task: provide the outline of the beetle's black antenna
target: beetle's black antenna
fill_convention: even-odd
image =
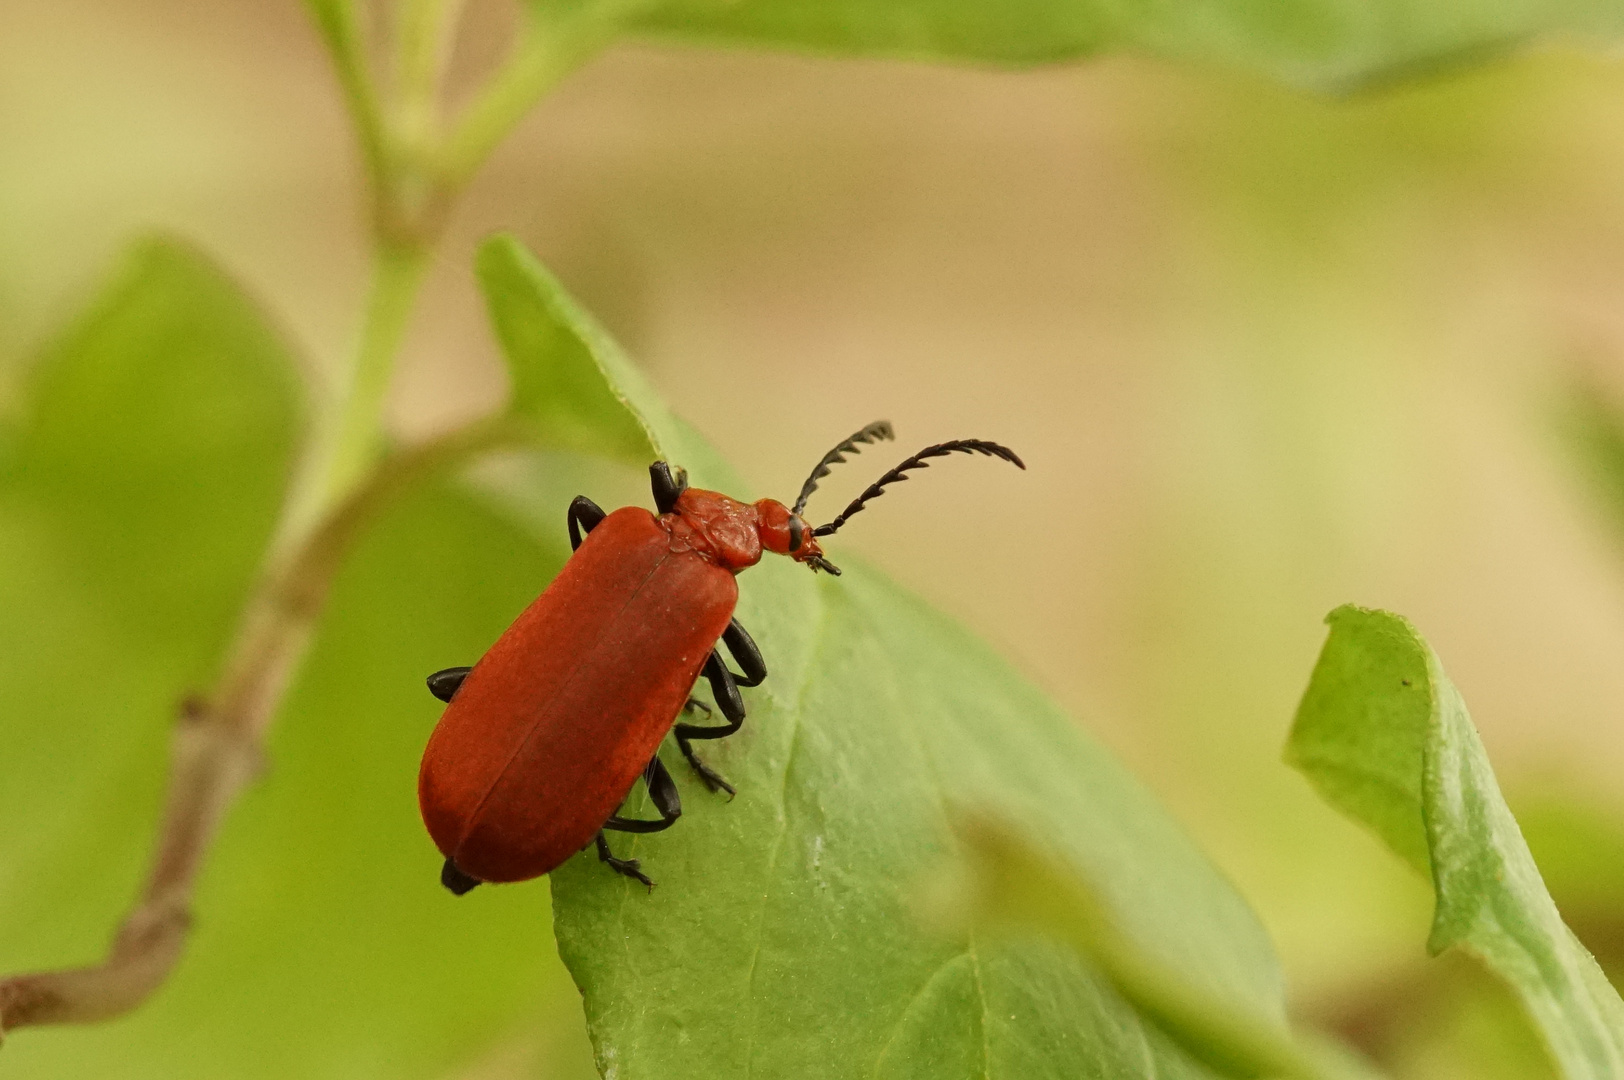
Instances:
[[[1024,470],[1025,464],[1014,451],[997,443],[974,439],[950,441],[925,448],[886,473],[864,491],[837,517],[830,523],[816,527],[813,531],[815,538],[835,534],[849,518],[863,509],[866,502],[881,494],[886,485],[908,479],[904,474],[910,470],[929,467],[926,459],[945,456],[954,452],[976,453],[1003,459]]]
[[[891,422],[882,420],[869,424],[840,443],[822,458],[803,485],[791,511],[795,516],[802,513],[809,498],[817,488],[817,482],[831,471],[831,466],[845,461],[845,454],[860,452],[858,443],[870,443],[878,439],[890,440],[895,437]]]

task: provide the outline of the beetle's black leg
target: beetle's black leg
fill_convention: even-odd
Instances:
[[[457,867],[453,860],[448,857],[444,862],[440,878],[442,885],[456,896],[462,896],[480,884],[481,881],[467,874]]]
[[[663,515],[674,512],[677,499],[688,486],[686,470],[678,469],[674,476],[667,462],[657,461],[650,466],[650,474],[653,497],[659,513]]]
[[[742,669],[742,673],[733,673],[734,682],[740,687],[752,687],[761,683],[768,676],[764,659],[750,635],[736,619],[732,619],[721,637],[737,665]]]
[[[652,890],[655,883],[640,871],[640,862],[636,859],[621,859],[613,856],[604,834],[601,830],[596,836],[595,841],[599,858],[618,873],[636,879]]]
[[[577,496],[572,501],[567,512],[568,529],[573,550],[579,549],[584,533],[590,533],[607,515],[596,503],[584,496]]]
[[[719,651],[713,650],[705,665],[703,673],[710,683],[715,700],[728,723],[720,726],[704,726],[688,724],[677,724],[674,731],[680,750],[712,791],[725,790],[732,796],[737,790],[723,777],[700,759],[690,746],[690,740],[723,738],[738,731],[745,719],[745,709],[733,675],[726,666]]]
[[[612,816],[604,823],[604,829],[636,833],[651,833],[664,830],[676,822],[681,815],[680,795],[674,781],[657,755],[649,763],[643,774],[644,781],[648,788],[653,804],[661,816],[659,821]]]
[[[427,678],[426,683],[431,694],[443,702],[450,703],[467,674],[472,670],[468,667],[452,667],[435,672]]]
[[[712,710],[710,706],[699,699],[690,697],[684,706],[683,711],[687,712],[702,711],[708,717],[712,715]]]

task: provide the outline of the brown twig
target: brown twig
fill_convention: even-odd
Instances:
[[[367,481],[325,515],[288,557],[272,564],[253,594],[219,682],[210,696],[188,698],[182,705],[172,741],[170,782],[150,875],[138,901],[117,932],[107,958],[96,966],[18,975],[0,980],[0,1035],[23,1026],[101,1021],[134,1009],[165,981],[183,950],[191,923],[191,900],[196,877],[227,810],[259,772],[264,741],[291,678],[308,648],[335,574],[363,525],[393,496],[414,481],[484,451],[524,442],[525,428],[501,419],[482,422],[385,457]]]

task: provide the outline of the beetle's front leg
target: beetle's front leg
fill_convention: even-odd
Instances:
[[[723,738],[738,731],[745,718],[745,708],[734,677],[723,661],[719,651],[713,650],[703,669],[703,676],[709,680],[716,703],[728,723],[721,726],[703,726],[683,723],[675,726],[674,731],[679,748],[701,778],[712,791],[725,790],[732,796],[737,790],[723,777],[699,758],[692,748],[690,740]]]
[[[583,535],[589,533],[606,518],[606,514],[595,502],[584,496],[577,496],[570,504],[567,513],[567,524],[573,551],[578,549],[583,541]],[[471,667],[452,667],[434,673],[426,679],[429,691],[440,700],[449,704]]]
[[[608,516],[595,502],[584,496],[577,496],[570,504],[567,513],[567,525],[573,551],[579,549],[582,542],[584,533],[589,533]]]
[[[674,512],[678,498],[689,487],[686,470],[679,469],[673,474],[668,463],[656,460],[650,467],[652,493],[658,512],[662,515]]]

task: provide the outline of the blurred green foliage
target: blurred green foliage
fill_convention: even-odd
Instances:
[[[692,786],[680,830],[626,842],[663,884],[652,897],[580,858],[553,877],[557,943],[581,992],[603,1075],[1195,1075],[1358,1071],[1335,1051],[1289,1040],[1273,951],[1246,905],[1130,777],[990,650],[865,567],[841,557],[850,572],[836,583],[778,563],[751,572],[740,608],[774,667],[744,731],[714,754],[742,791],[728,804]],[[334,588],[316,647],[282,709],[264,779],[229,819],[201,883],[188,958],[156,998],[131,1017],[95,1029],[28,1031],[0,1051],[8,1075],[430,1077],[474,1067],[480,1075],[583,1075],[591,1068],[541,888],[483,889],[458,902],[441,892],[412,797],[417,757],[437,709],[420,686],[426,671],[472,661],[565,559],[560,513],[534,512],[538,494],[629,475],[576,454],[640,463],[655,451],[735,494],[745,489],[709,444],[673,414],[591,318],[515,240],[486,244],[476,267],[513,382],[508,412],[547,453],[510,468],[421,485],[370,525]],[[0,718],[0,811],[23,826],[0,833],[0,970],[93,961],[140,884],[178,702],[207,686],[264,557],[306,429],[304,393],[288,348],[229,277],[183,246],[152,240],[33,367],[0,450],[0,659],[14,703]],[[459,184],[541,91],[619,32],[647,32],[847,53],[1023,64],[1121,48],[1263,73],[1299,85],[1337,89],[1483,56],[1547,31],[1609,32],[1624,19],[1611,3],[1356,4],[1333,0],[1136,8],[956,0],[534,3],[511,64],[436,159],[373,112],[355,4],[312,0],[382,182]],[[1435,948],[1458,943],[1502,974],[1539,1020],[1566,1077],[1619,1075],[1619,1001],[1555,914],[1457,696],[1426,645],[1397,619],[1343,611],[1300,714],[1292,752],[1327,795],[1439,883]],[[1512,995],[1467,966],[1406,968],[1375,990],[1377,1038],[1356,1006],[1322,1020],[1406,1075],[1533,1075],[1549,1068]],[[1076,947],[933,932],[914,917],[920,881],[963,850],[948,824],[952,801],[990,808],[1021,831],[999,850],[1021,852],[1051,932]],[[1532,807],[1530,842],[1581,935],[1618,948],[1617,822],[1555,797]],[[1577,427],[1602,476],[1617,480],[1621,428],[1596,398]],[[402,5],[424,34],[454,4]],[[1324,200],[1320,173],[1307,169],[1294,198]],[[389,299],[403,320],[413,285]],[[1318,161],[1327,176],[1358,155]]]
[[[1585,948],[1564,924],[1499,789],[1461,697],[1444,674],[1439,660],[1410,624],[1391,614],[1345,606],[1328,616],[1331,632],[1299,709],[1288,746],[1288,757],[1338,809],[1367,825],[1433,883],[1437,900],[1428,950],[1437,953],[1456,946],[1480,960],[1512,988],[1540,1030],[1563,1076],[1572,1079],[1614,1077],[1624,1071],[1624,1003]]]
[[[1248,0],[1213,0],[1205,3],[1116,5],[1089,0],[762,0],[726,4],[710,0],[679,0],[655,5],[636,24],[681,37],[932,60],[1019,63],[1047,62],[1112,51],[1139,51],[1184,61],[1227,66],[1322,90],[1343,90],[1374,81],[1411,77],[1500,54],[1535,36],[1561,31],[1606,35],[1624,28],[1624,8],[1612,1],[1530,2],[1523,0],[1453,0],[1431,3],[1408,0],[1284,0],[1263,4]]]
[[[521,532],[463,493],[425,489],[389,511],[362,541],[338,583],[316,647],[284,708],[262,781],[228,822],[199,889],[194,938],[174,979],[136,1015],[104,1026],[26,1031],[0,1049],[8,1077],[435,1077],[503,1035],[534,1025],[541,1003],[560,988],[544,890],[490,890],[459,905],[437,885],[437,857],[417,818],[416,761],[439,709],[421,686],[425,672],[473,659],[562,562],[566,548]],[[299,410],[293,367],[251,302],[221,273],[184,248],[157,241],[141,247],[90,310],[41,358],[4,486],[0,662],[16,694],[3,719],[4,814],[23,826],[0,832],[0,963],[9,970],[95,960],[136,890],[154,827],[177,703],[204,687],[264,549],[288,475]]]

